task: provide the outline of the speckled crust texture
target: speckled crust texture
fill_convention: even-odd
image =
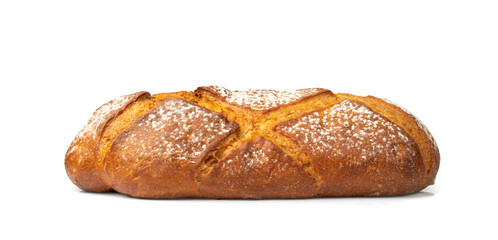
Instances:
[[[184,100],[176,98],[167,98],[159,106],[140,118],[116,139],[105,161],[105,169],[112,180],[111,185],[117,191],[133,196],[145,198],[164,198],[197,197],[197,185],[194,181],[196,170],[202,161],[217,144],[232,133],[237,130],[238,126],[235,122],[228,122],[224,116]]]
[[[305,172],[300,165],[270,141],[262,137],[255,139],[245,143],[240,147],[233,151],[219,162],[205,178],[201,183],[201,189],[202,195],[212,198],[301,198],[313,196],[317,191],[317,186],[313,178]]]
[[[392,101],[385,99],[381,99],[371,96],[367,97],[386,104],[385,105],[386,107],[390,107],[392,110],[397,112],[396,115],[403,115],[403,120],[410,123],[414,127],[413,129],[422,139],[419,143],[419,145],[422,150],[422,154],[426,155],[425,159],[427,174],[424,183],[423,188],[424,188],[431,184],[434,184],[437,172],[438,172],[440,160],[440,156],[439,149],[437,143],[427,127],[423,124],[421,120],[419,119],[409,111],[403,107],[397,104]]]
[[[330,92],[330,90],[319,88],[313,88],[301,89],[294,91],[283,91],[259,89],[255,90],[239,91],[231,91],[225,88],[217,86],[209,86],[207,87],[199,87],[197,91],[201,91],[202,90],[210,92],[224,101],[250,110],[254,112],[262,113],[266,113],[280,107],[292,104],[325,92]]]
[[[324,196],[368,196],[409,194],[418,191],[433,183],[438,170],[440,157],[436,142],[425,126],[411,113],[390,101],[369,96],[363,97],[346,94],[335,94],[321,87],[289,91],[261,90],[233,91],[217,86],[199,87],[196,91],[153,95],[143,92],[123,96],[104,105],[96,111],[85,128],[78,134],[66,153],[65,164],[69,178],[80,188],[87,191],[100,192],[114,190],[133,197],[162,199],[170,198],[301,198]],[[110,124],[124,112],[134,117],[117,131]],[[101,148],[103,135],[107,130],[117,132],[116,137],[109,139],[109,149]],[[129,107],[138,100],[151,101],[157,101],[149,108]]]
[[[399,192],[408,193],[413,185],[421,185],[425,177],[425,167],[416,144],[405,131],[363,104],[349,100],[345,100],[328,108],[309,113],[295,119],[280,123],[276,126],[277,130],[297,142],[312,158],[317,170],[323,181],[321,185],[320,194],[324,196],[345,196],[356,195],[360,196],[377,195],[385,195]]]
[[[99,150],[100,142],[105,126],[118,115],[123,112],[128,105],[140,98],[150,98],[149,92],[138,92],[136,93],[122,96],[105,104],[96,110],[88,122],[84,129],[79,132],[71,144],[66,154],[65,161],[65,166],[67,174],[74,184],[80,188],[88,191],[97,192],[103,192],[111,190],[109,183],[104,179],[105,173],[103,173],[102,160],[99,155]]]

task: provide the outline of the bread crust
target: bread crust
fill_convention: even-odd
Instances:
[[[196,91],[151,95],[145,91],[121,97],[104,105],[96,111],[85,128],[78,134],[66,153],[65,164],[68,175],[75,185],[84,190],[94,192],[117,191],[133,197],[146,198],[301,198],[321,196],[369,196],[406,194],[418,191],[433,183],[439,167],[439,151],[433,137],[426,128],[413,114],[391,102],[370,96],[364,97],[347,94],[335,94],[328,90],[319,88],[290,91],[260,90],[230,91],[220,86],[199,87]],[[126,121],[118,122],[117,117],[133,116]],[[140,100],[151,105],[131,105]]]
[[[95,111],[85,127],[77,135],[66,152],[65,162],[65,166],[68,176],[75,185],[84,190],[94,192],[104,192],[112,190],[103,172],[103,162],[99,154],[100,142],[105,128],[109,122],[123,112],[127,106],[141,98],[150,98],[150,93],[142,91],[136,93],[122,96],[103,105]]]
[[[278,124],[275,129],[298,143],[302,150],[306,151],[312,158],[313,163],[322,179],[320,195],[325,196],[352,196],[392,195],[414,191],[410,186],[422,184],[425,177],[425,167],[418,148],[413,139],[401,128],[363,104],[348,99],[327,108],[301,115],[300,117]]]
[[[286,154],[272,142],[262,137],[259,137],[244,144],[219,161],[202,181],[200,191],[202,196],[213,198],[303,198],[313,196],[317,191],[317,186],[313,178],[302,169],[301,165]]]
[[[223,115],[179,98],[166,98],[159,106],[150,111],[136,121],[115,140],[105,160],[105,172],[112,178],[111,186],[117,191],[133,196],[144,198],[164,198],[197,197],[197,185],[194,180],[197,169],[210,152],[223,140],[238,129],[237,123],[227,121]]]
[[[422,154],[424,157],[424,163],[426,166],[426,170],[427,174],[423,185],[423,189],[429,185],[434,184],[437,172],[438,172],[440,161],[440,155],[438,146],[434,138],[426,126],[414,115],[408,110],[393,102],[386,99],[381,99],[371,96],[366,97],[380,102],[385,103],[385,106],[390,108],[398,113],[395,113],[400,116],[407,125],[417,126],[418,127],[411,128],[413,133],[411,134],[417,136],[421,139],[417,142]]]

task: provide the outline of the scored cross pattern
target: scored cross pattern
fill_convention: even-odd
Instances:
[[[358,97],[346,94],[335,94],[328,90],[316,88],[287,91],[263,90],[233,91],[220,87],[200,87],[192,92],[182,92],[147,95],[139,101],[131,100],[114,107],[111,102],[103,106],[116,108],[116,113],[99,115],[99,123],[107,126],[99,146],[85,144],[87,134],[79,134],[66,157],[66,164],[70,178],[83,189],[88,189],[83,183],[91,183],[91,190],[100,191],[111,189],[133,196],[149,198],[200,197],[230,198],[305,197],[321,195],[326,196],[338,196],[352,192],[368,195],[374,195],[408,191],[409,184],[396,184],[396,181],[421,184],[424,180],[425,173],[436,174],[425,167],[418,147],[411,135],[417,130],[410,129],[410,134],[396,124],[397,120],[393,116],[394,108],[387,108],[372,97]],[[420,147],[427,149],[428,144],[422,143]],[[101,156],[96,162],[92,156]],[[389,119],[380,112],[389,114]],[[100,155],[93,150],[100,149]]]
[[[294,160],[316,181],[320,178],[314,172],[309,155],[304,152],[295,150],[300,148],[296,143],[286,136],[273,129],[278,123],[293,119],[305,113],[311,112],[334,104],[341,100],[329,90],[318,88],[302,89],[294,91],[261,90],[233,91],[217,86],[210,87],[202,87],[196,90],[197,95],[202,99],[198,103],[202,106],[210,108],[206,102],[215,102],[221,109],[213,108],[224,115],[231,121],[237,122],[240,127],[240,131],[233,137],[220,146],[216,158],[222,159],[241,146],[245,143],[261,137],[271,142]],[[254,155],[248,154],[247,157],[251,159]]]

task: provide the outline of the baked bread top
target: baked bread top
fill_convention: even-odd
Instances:
[[[393,195],[419,191],[434,181],[439,165],[439,153],[436,142],[425,126],[409,112],[386,100],[370,96],[364,97],[347,94],[336,94],[321,88],[313,88],[290,91],[263,90],[231,91],[219,86],[200,87],[194,91],[156,94],[152,96],[145,91],[121,97],[104,105],[96,111],[86,127],[78,134],[68,150],[65,163],[69,177],[79,188],[98,192],[114,190],[133,196],[149,198],[200,197],[231,198],[253,198],[283,197]]]

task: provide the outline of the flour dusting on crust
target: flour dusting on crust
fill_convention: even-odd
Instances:
[[[438,149],[438,146],[434,138],[426,126],[422,122],[422,121],[413,114],[410,111],[396,103],[390,100],[383,98],[382,99],[382,100],[395,106],[399,108],[411,116],[415,119],[417,124],[425,133],[428,137],[434,149]]]
[[[258,111],[268,111],[277,108],[277,107],[287,105],[298,101],[302,99],[310,97],[329,90],[318,88],[313,88],[301,89],[294,91],[288,91],[266,90],[261,89],[242,91],[231,91],[225,88],[217,86],[209,86],[211,87],[206,87],[214,92],[226,101],[232,104]]]
[[[94,141],[97,141],[99,136],[100,136],[105,125],[112,117],[129,104],[139,96],[147,92],[137,92],[137,93],[126,95],[121,96],[103,105],[95,111],[85,127],[77,134],[73,142],[74,143],[78,142],[82,139],[89,137]],[[80,144],[74,144],[69,150],[67,154],[69,154],[76,150],[80,147]]]
[[[222,162],[223,167],[232,175],[236,173],[241,174],[242,172],[255,171],[260,168],[271,166],[274,174],[276,174],[290,167],[290,163],[294,161],[280,149],[270,141],[262,137],[256,139],[246,143],[241,147],[237,149],[227,156]],[[299,167],[295,162],[293,167]]]
[[[223,196],[254,197],[262,197],[285,196],[285,194],[294,194],[307,195],[312,194],[315,186],[314,181],[303,169],[298,162],[295,161],[272,142],[262,137],[259,137],[243,144],[218,162],[202,182],[202,186],[210,186],[209,191],[215,190],[214,192],[229,194]]]
[[[361,164],[365,162],[374,160],[389,161],[395,164],[407,164],[404,161],[415,159],[418,150],[414,142],[404,130],[362,104],[351,100],[345,100],[341,102],[325,109],[302,115],[301,117],[277,125],[277,130],[294,139],[314,157],[324,157],[338,159],[348,159],[347,164]]]
[[[158,107],[152,110],[135,122],[131,128],[124,132],[120,141],[119,145],[126,147],[122,158],[134,157],[136,161],[155,158],[167,161],[180,161],[190,163],[197,163],[204,154],[211,150],[210,147],[223,139],[238,128],[236,123],[227,121],[225,117],[218,113],[181,99],[175,98],[167,98]]]
[[[290,168],[299,168],[299,166],[288,156],[279,149],[273,143],[261,137],[248,143],[242,147],[226,157],[226,159],[222,160],[221,165],[228,175],[241,176],[250,172],[265,171],[261,169],[269,168],[266,170],[270,170],[271,174],[267,174],[265,177],[271,178],[275,175],[281,172],[286,171]]]

